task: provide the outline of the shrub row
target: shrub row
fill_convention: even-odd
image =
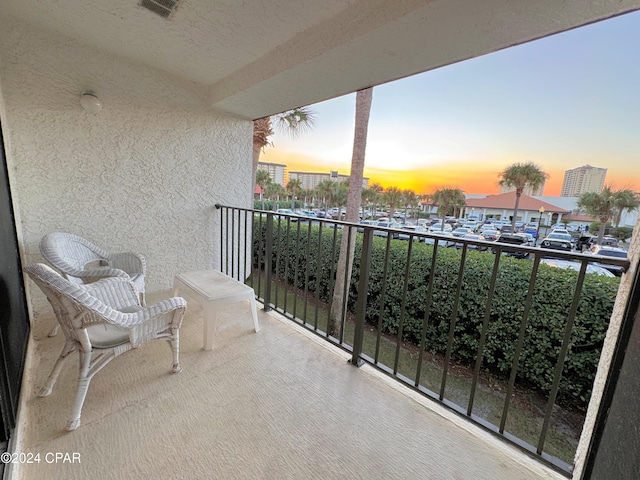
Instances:
[[[429,245],[414,243],[409,264],[406,301],[404,316],[401,311],[407,261],[408,242],[393,240],[388,251],[386,285],[383,292],[383,278],[385,266],[386,239],[374,238],[367,296],[366,321],[373,325],[381,324],[383,333],[397,335],[402,320],[403,340],[419,345],[427,308],[428,290],[434,248]],[[517,375],[518,379],[546,393],[552,388],[553,376],[575,291],[577,272],[540,265],[534,285]],[[567,407],[586,408],[620,279],[587,274],[584,282],[560,385],[558,401]],[[342,231],[311,226],[287,222],[274,223],[272,267],[274,274],[298,288],[316,292],[322,302],[329,302]],[[532,262],[505,257],[501,261],[491,308],[483,353],[483,367],[496,374],[508,377],[511,370],[530,285]],[[468,251],[464,266],[459,300],[456,313],[452,356],[459,362],[471,367],[475,364],[488,298],[495,256],[486,252]],[[454,311],[462,251],[438,247],[433,276],[432,298],[426,323],[426,348],[433,353],[445,354]],[[357,298],[362,237],[359,233],[356,240],[356,251],[348,303],[349,310],[354,313]],[[254,233],[254,266],[264,267],[264,240],[266,225],[256,223]],[[384,296],[383,313],[380,319],[380,304]]]

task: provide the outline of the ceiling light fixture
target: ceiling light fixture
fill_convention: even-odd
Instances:
[[[102,110],[102,104],[100,100],[92,90],[86,90],[82,92],[80,99],[80,103],[82,107],[85,111],[89,113],[96,114]]]

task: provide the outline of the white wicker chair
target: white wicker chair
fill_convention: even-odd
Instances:
[[[40,242],[40,250],[43,257],[69,281],[78,284],[90,283],[105,277],[122,277],[131,279],[138,291],[142,305],[145,306],[145,286],[146,264],[144,257],[139,254],[131,252],[110,253],[95,245],[82,237],[73,234],[62,232],[54,232],[44,236]],[[58,332],[59,326],[55,324],[48,336],[55,336]]]
[[[186,301],[180,297],[173,297],[148,307],[141,307],[136,290],[130,280],[119,277],[105,279],[86,285],[76,285],[65,279],[45,264],[34,264],[26,267],[25,271],[46,295],[66,336],[66,342],[40,395],[44,397],[51,393],[67,356],[78,349],[80,362],[78,388],[72,410],[72,415],[65,429],[74,430],[79,426],[82,408],[92,377],[114,358],[148,341],[159,339],[167,339],[173,353],[172,372],[177,373],[181,368],[179,361],[179,330],[186,307]]]
[[[90,283],[105,277],[121,277],[130,278],[140,294],[142,306],[144,303],[146,263],[142,255],[131,252],[110,253],[77,235],[61,232],[54,232],[44,236],[40,243],[40,250],[44,258],[66,278],[73,283],[79,284]]]

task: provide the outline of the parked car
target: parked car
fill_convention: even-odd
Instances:
[[[596,236],[592,241],[593,246],[597,245],[613,247],[619,247],[619,244],[618,239],[614,238],[616,237],[607,236],[603,236],[602,240],[599,243]]]
[[[291,222],[297,222],[298,220],[298,216],[293,210],[285,208],[280,208],[282,209],[277,209],[276,213],[279,214],[288,215],[290,216]],[[286,216],[274,215],[274,219],[276,220],[281,219],[286,221],[288,217]]]
[[[503,233],[515,233],[515,231],[512,225],[510,224],[502,224],[500,227],[500,232]]]
[[[332,215],[328,212],[326,212],[319,210],[314,210],[315,213],[318,218],[331,219],[332,219]]]
[[[552,231],[553,230],[557,229],[568,230],[569,226],[567,224],[565,227],[565,225],[561,223],[557,223],[551,226]]]
[[[478,234],[472,233],[468,233],[460,238],[468,240],[479,241],[485,241],[484,236]],[[468,249],[474,249],[480,251],[486,251],[488,248],[488,246],[482,245],[468,244]],[[463,247],[463,243],[456,243],[455,246],[458,249]]]
[[[545,259],[541,259],[541,263],[554,267],[562,268],[567,269],[572,269],[576,271],[580,271],[581,267],[581,262],[554,258],[549,258]],[[586,273],[591,274],[595,274],[603,276],[612,277],[616,276],[612,272],[600,266],[593,264],[588,264],[587,266]]]
[[[627,251],[621,248],[601,245],[595,245],[591,251],[590,254],[597,257],[602,257],[627,258]],[[606,269],[616,276],[620,277],[625,272],[625,268],[621,266],[602,264],[596,262],[592,264]]]
[[[566,233],[561,233],[554,231],[545,237],[540,244],[541,248],[558,250],[565,251],[572,251],[572,238],[570,234]]]
[[[358,223],[361,225],[373,226],[377,226],[378,225],[378,221],[376,220],[362,220]],[[357,227],[357,231],[360,232],[364,232],[364,228],[362,227]]]
[[[480,232],[483,237],[488,241],[496,241],[500,233],[497,230],[493,229],[485,229]]]
[[[454,246],[456,242],[452,241],[455,237],[449,232],[429,232],[435,237],[437,237],[439,245],[447,247]],[[424,237],[424,243],[431,245],[435,243],[436,238],[428,237]]]
[[[472,233],[472,229],[464,227],[460,227],[453,230],[452,231],[453,236],[457,237],[461,237],[469,233]]]
[[[427,233],[427,229],[422,225],[402,225],[400,233],[399,231],[397,239],[408,240],[411,238],[411,233]],[[419,241],[423,238],[418,236],[413,236],[413,241]]]
[[[526,246],[526,238],[522,236],[512,233],[502,233],[497,237],[496,243],[504,244],[522,247],[522,246]],[[517,258],[527,258],[530,253],[516,248],[504,247],[502,249],[502,253],[508,256],[513,256]],[[492,248],[492,253],[497,253],[497,248]]]
[[[523,236],[526,240],[526,245],[529,246],[536,246],[536,238],[532,235],[529,233],[524,232],[526,233],[518,233],[515,235]]]
[[[382,227],[390,229],[400,229],[404,226],[400,223],[395,222],[385,218],[379,220],[377,226]],[[390,233],[393,239],[399,238],[399,232],[396,231],[390,232],[386,230],[379,230],[375,229],[373,233],[374,235],[378,236],[387,237]]]
[[[467,222],[463,222],[462,226],[466,228],[468,228],[472,231],[476,231],[480,227],[480,223],[479,223],[475,221],[465,221]]]
[[[583,233],[577,240],[576,248],[580,251],[593,249],[597,244],[598,246],[597,236],[592,235]],[[619,243],[617,239],[613,237],[609,236],[604,236],[599,244],[603,246],[615,247],[619,247]]]
[[[302,217],[305,217],[314,219],[318,218],[317,214],[316,213],[312,211],[302,210],[299,215]]]
[[[430,232],[435,233],[442,232],[442,225],[443,224],[439,223],[431,226],[429,229]],[[445,223],[444,227],[444,231],[447,232],[451,232],[452,228],[450,224]]]

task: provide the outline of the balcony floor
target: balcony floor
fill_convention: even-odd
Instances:
[[[348,355],[273,312],[258,311],[262,331],[253,333],[248,301],[227,307],[218,313],[218,325],[213,351],[202,351],[202,312],[191,303],[181,330],[181,374],[170,374],[171,354],[166,342],[154,342],[117,358],[93,379],[84,406],[81,426],[71,433],[64,430],[76,388],[77,356],[68,361],[51,396],[40,399],[35,393],[42,386],[63,344],[62,334],[50,339],[46,334],[54,322],[52,313],[35,319],[31,377],[36,383],[24,388],[28,407],[20,413],[24,430],[20,452],[41,453],[41,463],[13,466],[11,477],[21,479],[87,478],[114,479],[146,478],[233,479],[255,478],[444,479],[556,479],[565,478],[443,408],[405,388],[367,365],[358,369],[346,362]],[[80,463],[47,463],[47,452],[79,453]],[[148,304],[163,297],[149,294]]]

